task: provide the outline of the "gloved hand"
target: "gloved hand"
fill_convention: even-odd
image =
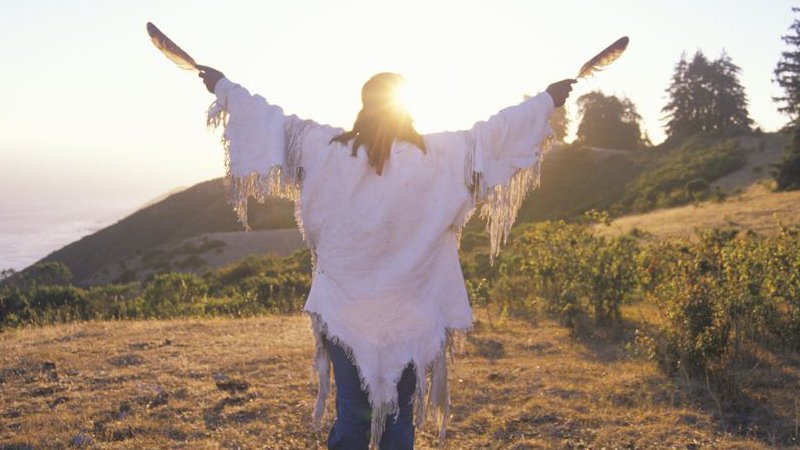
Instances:
[[[203,79],[203,83],[204,83],[208,91],[213,94],[215,93],[214,89],[217,83],[220,79],[224,77],[223,73],[213,68],[206,66],[199,65],[197,66],[200,71],[198,76]]]
[[[572,85],[578,81],[574,79],[565,79],[551,84],[547,87],[546,91],[552,98],[556,108],[563,106],[572,89]]]

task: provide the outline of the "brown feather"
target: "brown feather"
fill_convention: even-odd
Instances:
[[[153,23],[147,22],[147,31],[154,45],[168,58],[181,68],[187,70],[199,70],[194,59],[190,56],[163,33]]]
[[[625,50],[629,42],[629,38],[624,36],[609,46],[585,63],[581,68],[576,78],[584,78],[590,76],[596,71],[600,71],[604,67],[615,61]]]

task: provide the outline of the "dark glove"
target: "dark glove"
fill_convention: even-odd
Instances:
[[[197,67],[199,70],[199,77],[203,79],[203,82],[210,93],[214,94],[216,85],[219,80],[224,77],[223,73],[213,68],[206,66],[198,65]]]
[[[546,90],[553,100],[554,104],[556,108],[563,106],[572,89],[572,85],[578,81],[574,79],[565,79],[549,85]]]

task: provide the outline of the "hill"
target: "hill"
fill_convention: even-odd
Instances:
[[[800,191],[772,193],[766,186],[755,184],[742,193],[731,197],[723,202],[706,202],[673,208],[661,209],[648,213],[626,216],[613,220],[609,227],[598,225],[594,228],[604,235],[616,235],[630,232],[634,229],[650,234],[659,239],[670,238],[689,238],[693,236],[696,229],[725,228],[735,228],[745,231],[752,231],[763,234],[773,234],[779,231],[779,223],[788,224],[800,224]]]
[[[560,219],[569,219],[590,209],[606,209],[623,195],[625,186],[641,172],[641,167],[637,165],[635,152],[583,148],[564,145],[554,149],[545,157],[542,168],[541,185],[526,201],[519,213],[518,222],[527,222]]]
[[[718,186],[727,193],[746,189],[750,186],[770,176],[770,166],[780,161],[787,141],[787,136],[782,133],[768,133],[757,136],[745,136],[740,139],[740,145],[747,150],[747,161],[744,167],[715,181],[713,185]]]
[[[309,420],[316,391],[308,372],[313,347],[306,317],[280,316],[239,319],[98,322],[21,329],[0,334],[0,386],[0,449],[87,447],[94,448],[222,448],[325,449],[326,431],[313,432]],[[748,417],[726,417],[727,433],[720,428],[715,405],[702,386],[663,376],[654,363],[632,356],[628,351],[599,334],[577,341],[566,329],[544,319],[536,326],[510,319],[495,328],[480,321],[466,343],[464,355],[457,355],[450,374],[452,404],[446,448],[541,449],[615,448],[620,449],[757,449],[781,448],[770,433],[775,428],[793,427],[791,386],[762,376],[770,364],[754,367],[749,377],[763,378]],[[429,424],[417,437],[417,449],[438,448]],[[796,378],[799,363],[796,358],[781,371]]]
[[[269,200],[263,205],[251,200],[249,207],[250,223],[255,232],[244,233],[227,201],[222,180],[216,179],[199,184],[156,201],[114,224],[68,245],[44,258],[43,262],[56,261],[64,263],[73,273],[75,283],[82,286],[144,279],[158,271],[202,272],[237,260],[254,253],[272,252],[282,255],[304,248],[295,227],[292,204],[283,200]],[[520,214],[520,222],[570,217],[619,197],[623,184],[635,173],[628,154],[581,151],[571,152],[555,149],[544,162],[543,187],[528,199]]]
[[[294,228],[293,207],[288,201],[270,200],[263,205],[250,201],[250,224],[260,233],[244,233],[227,202],[221,178],[199,184],[149,205],[114,224],[48,255],[43,261],[61,261],[71,270],[77,285],[91,285],[119,281],[142,280],[159,271],[204,272],[253,253],[274,252],[282,255],[303,247],[296,231],[266,231]],[[738,142],[716,145],[713,140],[694,140],[694,147],[628,152],[563,145],[552,150],[544,160],[541,187],[528,198],[519,214],[518,223],[579,217],[589,209],[614,210],[626,199],[654,198],[644,203],[656,205],[655,196],[660,196],[662,202],[686,202],[685,183],[707,172],[715,176],[707,180],[729,191],[746,188],[754,180],[768,175],[768,165],[778,160],[785,137],[777,134],[765,134],[758,136],[743,136]],[[476,218],[469,229],[481,228]]]
[[[296,251],[306,248],[298,228],[282,228],[276,229],[204,233],[200,235],[172,241],[137,253],[131,257],[120,259],[82,280],[83,285],[97,285],[115,282],[145,281],[157,273],[166,272],[183,272],[204,273],[244,259],[251,255],[272,253],[278,256],[287,256]]]
[[[689,203],[714,196],[717,188],[728,193],[741,191],[770,174],[770,165],[779,162],[787,137],[780,133],[760,133],[728,138],[701,135],[666,143],[650,149],[630,151],[583,147],[571,144],[555,149],[544,159],[541,187],[524,203],[519,215],[519,223],[558,219],[574,219],[591,209],[611,211],[615,214],[646,211]],[[692,192],[692,184],[701,188],[701,192]]]
[[[70,244],[46,257],[42,261],[61,261],[72,271],[76,284],[83,285],[90,284],[91,280],[107,279],[109,273],[128,271],[126,261],[137,258],[145,258],[148,254],[162,252],[165,245],[180,246],[182,241],[211,233],[243,231],[227,201],[221,178],[201,183],[143,208],[114,224]],[[281,200],[270,200],[262,205],[252,201],[250,211],[250,225],[255,230],[290,228],[294,226],[293,208],[289,202]],[[184,258],[188,255],[176,255]]]
[[[746,156],[746,161],[742,167],[714,181],[711,185],[724,193],[723,199],[696,202],[682,206],[658,209],[647,213],[626,215],[613,220],[609,227],[599,225],[594,228],[603,235],[611,236],[636,230],[653,235],[656,239],[673,238],[692,238],[698,229],[722,228],[736,228],[745,232],[750,231],[768,235],[778,232],[780,224],[800,224],[800,191],[786,192],[772,192],[772,182],[770,176],[770,166],[780,160],[787,137],[779,132],[759,135],[742,136],[737,143]]]

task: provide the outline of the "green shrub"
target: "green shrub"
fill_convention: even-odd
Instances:
[[[647,154],[642,163],[647,167],[636,179],[625,186],[625,192],[618,208],[623,211],[644,212],[654,208],[662,208],[675,206],[707,198],[710,192],[706,187],[710,183],[743,167],[747,159],[746,152],[738,144],[736,138],[720,141],[710,136],[698,135],[685,140],[677,146],[673,143],[667,144]]]
[[[86,294],[87,300],[90,310],[90,315],[91,319],[104,320],[134,319],[146,317],[145,306],[141,293],[142,288],[140,284],[135,282],[124,284],[111,284],[91,287]]]
[[[636,241],[631,237],[623,236],[612,239],[608,242],[601,238],[596,238],[587,256],[587,271],[589,286],[588,296],[596,322],[612,323],[617,322],[621,319],[620,306],[637,287],[636,271],[636,257],[640,250]]]
[[[489,297],[490,302],[503,302],[502,310],[515,311],[530,309],[539,297],[543,301],[544,309],[558,317],[566,325],[572,327],[577,325],[576,316],[583,314],[593,316],[596,322],[612,323],[621,319],[620,306],[636,287],[636,256],[639,251],[636,241],[628,237],[615,238],[610,241],[596,236],[586,227],[562,222],[547,222],[519,228],[500,259],[497,275],[492,282]]]
[[[204,280],[195,274],[179,273],[164,273],[156,275],[145,287],[142,294],[144,313],[145,317],[166,317],[189,316],[202,312],[202,304],[208,292],[208,287]]]

